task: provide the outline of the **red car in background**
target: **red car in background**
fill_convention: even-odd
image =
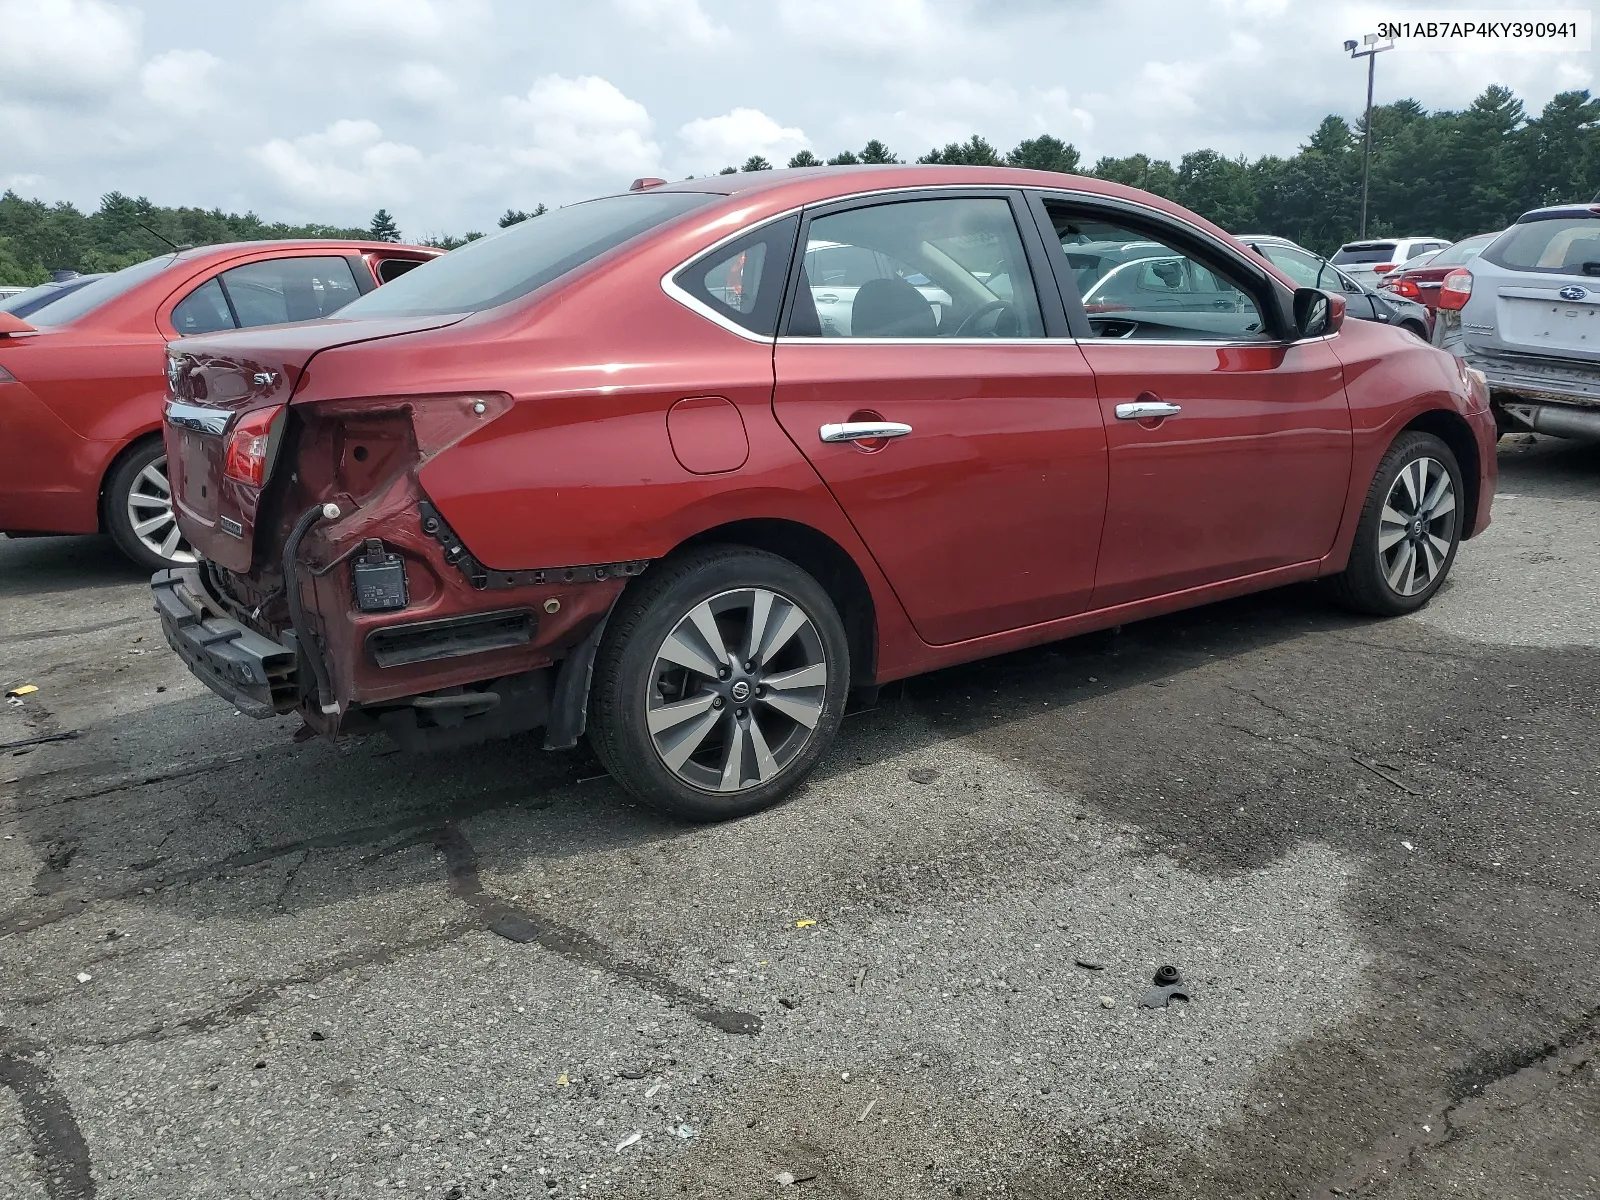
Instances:
[[[1405,331],[1343,319],[1343,297],[1302,287],[1210,223],[1160,198],[1106,181],[1011,168],[860,166],[730,175],[638,190],[562,208],[452,252],[318,323],[184,340],[171,346],[166,437],[179,522],[203,562],[156,574],[151,586],[167,640],[202,681],[251,716],[295,712],[323,735],[384,730],[406,748],[458,747],[543,727],[546,748],[571,747],[584,732],[616,780],[644,801],[689,819],[733,817],[781,800],[825,753],[854,689],[1260,589],[1323,576],[1341,601],[1377,615],[1414,612],[1442,585],[1461,541],[1487,526],[1497,465],[1483,378]],[[814,247],[853,247],[878,265],[852,295],[848,332],[818,319],[823,286],[807,278]],[[1154,250],[1113,311],[1086,310],[1099,259],[1076,248],[1137,242]]]
[[[1441,284],[1445,277],[1474,258],[1500,235],[1498,231],[1474,236],[1462,240],[1433,254],[1418,265],[1394,272],[1380,281],[1379,288],[1409,300],[1424,304],[1436,317]]]
[[[195,561],[174,519],[160,433],[162,404],[167,390],[165,344],[174,338],[321,318],[440,253],[428,248],[353,241],[306,240],[216,245],[164,255],[97,279],[40,308],[24,321],[0,313],[0,534],[17,535],[107,532],[130,558],[151,569]]]

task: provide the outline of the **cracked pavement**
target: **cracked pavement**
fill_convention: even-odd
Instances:
[[[161,640],[142,579],[98,539],[0,540],[0,681],[40,690],[0,712],[0,742],[70,731],[79,736],[0,753],[0,1197],[319,1197],[1061,1197],[1600,1197],[1600,881],[1600,770],[1594,749],[1600,678],[1600,447],[1508,440],[1492,530],[1463,549],[1448,587],[1418,616],[1389,622],[1358,621],[1329,607],[1315,587],[1290,588],[908,681],[850,720],[823,771],[786,806],[728,826],[681,827],[633,807],[583,754],[549,755],[528,738],[421,759],[380,740],[294,745],[294,722],[244,719],[192,680]],[[1182,969],[1191,1002],[1137,1009],[1157,964]]]

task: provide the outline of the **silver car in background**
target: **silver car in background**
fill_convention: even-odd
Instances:
[[[1465,267],[1446,276],[1441,286],[1435,342],[1486,375],[1501,429],[1530,429],[1561,436],[1600,439],[1600,204],[1572,204],[1535,210],[1523,215]]]

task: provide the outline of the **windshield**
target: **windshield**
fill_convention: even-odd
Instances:
[[[1486,261],[1512,270],[1600,276],[1600,214],[1555,213],[1520,221],[1504,232],[1482,255]]]
[[[1391,262],[1396,248],[1394,243],[1365,243],[1344,246],[1336,252],[1331,261],[1338,265],[1380,263]]]
[[[517,223],[496,234],[472,242],[423,265],[346,306],[339,314],[340,319],[385,316],[427,316],[481,311],[513,301],[643,233],[715,199],[710,193],[642,192],[584,202]]]
[[[45,305],[35,315],[31,323],[37,325],[63,325],[81,317],[171,266],[176,260],[176,255],[170,254],[146,261],[102,277]]]
[[[1433,267],[1456,266],[1464,264],[1477,256],[1499,235],[1495,233],[1473,236],[1458,242],[1435,255],[1426,265]]]

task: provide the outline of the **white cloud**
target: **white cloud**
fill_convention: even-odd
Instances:
[[[623,94],[614,84],[597,76],[567,77],[549,74],[535,81],[525,96],[502,98],[502,109],[512,127],[514,161],[533,168],[572,176],[605,173],[608,178],[651,171],[660,165],[660,148],[651,137],[652,123],[645,106]]]
[[[732,42],[733,36],[728,28],[712,20],[703,9],[699,0],[613,0],[621,14],[644,29],[662,36],[672,43],[707,48],[722,47]]]
[[[896,106],[892,111],[863,111],[852,113],[838,123],[843,140],[855,147],[874,135],[883,138],[903,157],[914,159],[929,149],[978,134],[990,140],[1002,153],[1024,138],[1046,133],[1077,143],[1094,128],[1094,116],[1062,86],[1019,88],[1006,81],[981,82],[958,76],[938,82],[902,79],[886,88]]]
[[[781,27],[789,36],[842,54],[906,57],[922,55],[942,47],[960,51],[970,50],[972,30],[963,31],[936,9],[931,0],[780,0],[778,11]]]
[[[102,98],[112,93],[137,71],[140,53],[142,15],[137,9],[96,0],[0,0],[0,92],[16,98],[59,101]]]
[[[739,165],[750,155],[761,155],[781,166],[793,153],[809,144],[802,129],[783,126],[760,110],[740,107],[720,116],[692,120],[679,129],[679,137],[690,150],[690,168],[697,171],[716,170],[729,165]]]
[[[157,56],[148,61],[140,72],[141,88],[146,99],[159,108],[183,115],[198,115],[214,103],[210,86],[210,74],[222,63],[219,58],[205,50],[172,50]]]
[[[436,105],[454,96],[458,89],[455,80],[438,67],[430,63],[416,61],[404,62],[394,73],[392,79],[393,88],[399,95],[415,105],[426,107]]]
[[[392,204],[410,192],[412,182],[424,162],[424,154],[414,146],[385,140],[381,128],[371,120],[337,120],[323,131],[290,140],[276,138],[254,149],[251,154],[280,192],[301,204]]]
[[[303,0],[298,23],[338,36],[427,49],[480,29],[489,13],[483,0]]]

